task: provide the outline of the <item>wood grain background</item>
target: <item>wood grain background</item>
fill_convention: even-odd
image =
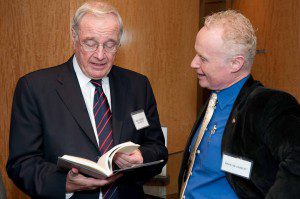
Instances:
[[[157,100],[161,123],[168,127],[168,140],[169,152],[173,153],[182,150],[192,125],[196,116],[197,82],[194,72],[189,66],[194,54],[194,39],[198,30],[199,12],[199,0],[121,0],[111,0],[110,2],[118,8],[124,22],[125,32],[121,47],[117,57],[116,64],[129,69],[145,74],[151,82]],[[7,176],[5,166],[8,155],[8,142],[12,96],[17,81],[22,75],[35,70],[56,65],[65,61],[71,56],[73,52],[69,34],[69,22],[75,11],[84,1],[77,0],[1,0],[0,5],[1,18],[0,37],[1,74],[0,78],[1,102],[0,107],[1,111],[0,118],[0,134],[1,146],[0,169],[7,191],[8,198],[27,198],[24,194],[14,186]],[[177,177],[175,173],[171,178],[172,182],[177,182]]]
[[[223,7],[224,0],[108,0],[118,8],[123,19],[125,28],[125,33],[120,50],[117,57],[116,64],[126,68],[131,69],[146,75],[150,80],[157,100],[160,117],[162,124],[168,127],[168,146],[170,154],[168,166],[171,182],[167,188],[168,194],[176,193],[177,189],[177,176],[183,148],[197,113],[197,101],[202,101],[203,90],[199,88],[197,100],[197,78],[190,66],[191,61],[194,55],[194,43],[196,34],[199,28],[200,16]],[[1,93],[0,104],[1,113],[0,118],[0,169],[7,191],[8,198],[15,199],[27,198],[8,178],[5,170],[5,166],[8,154],[8,142],[12,96],[17,81],[22,75],[35,70],[56,65],[67,60],[73,53],[69,32],[69,23],[75,11],[84,1],[80,0],[0,0],[0,12],[2,16],[0,20],[0,89]],[[299,10],[300,4],[299,0],[226,0],[226,7],[239,10],[249,18],[257,30],[258,40],[258,49],[267,51],[257,55],[253,70],[254,77],[261,80],[266,86],[287,91],[300,100],[300,26],[299,22],[300,14]]]
[[[249,1],[245,0],[232,0],[227,4],[233,9],[238,10],[247,16],[253,24],[257,31],[258,43],[257,50],[266,50],[266,53],[261,53],[257,54],[252,72],[255,78],[263,82],[265,86],[286,91],[293,95],[300,101],[300,20],[300,0],[291,0],[287,1],[281,0],[253,0]]]

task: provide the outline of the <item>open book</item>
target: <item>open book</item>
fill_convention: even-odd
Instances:
[[[80,173],[99,179],[104,179],[122,171],[127,171],[142,167],[158,164],[164,161],[162,160],[156,161],[148,163],[140,164],[135,165],[131,167],[123,169],[113,170],[113,159],[114,155],[118,152],[129,154],[136,150],[140,145],[134,143],[129,141],[115,146],[99,158],[98,162],[94,162],[90,160],[83,158],[74,156],[66,155],[61,156],[63,157],[58,157],[57,167],[62,170],[69,170],[72,168],[77,168]]]

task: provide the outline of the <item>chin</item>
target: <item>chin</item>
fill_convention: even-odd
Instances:
[[[109,70],[91,70],[88,72],[88,76],[94,79],[100,79],[106,76],[109,72]]]
[[[101,79],[107,75],[103,74],[100,74],[102,75],[95,75],[94,74],[93,79]]]
[[[199,80],[199,83],[200,87],[205,88],[207,88],[208,85],[207,82],[202,81],[204,80]]]
[[[88,75],[86,75],[92,79],[100,79],[104,77],[105,75],[105,73],[93,72],[89,73]]]

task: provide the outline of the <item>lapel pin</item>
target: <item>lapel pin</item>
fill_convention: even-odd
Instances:
[[[234,117],[232,120],[233,125],[236,121],[236,119]]]

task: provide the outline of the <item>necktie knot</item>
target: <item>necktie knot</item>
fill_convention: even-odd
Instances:
[[[209,106],[213,107],[214,109],[217,103],[217,94],[216,93],[212,93],[211,98],[210,96]]]
[[[91,79],[90,81],[96,88],[101,87],[102,87],[102,79]]]

